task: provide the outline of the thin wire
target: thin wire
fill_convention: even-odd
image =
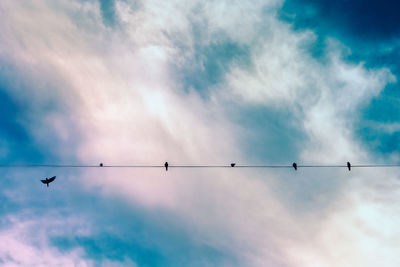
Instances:
[[[101,165],[73,165],[51,164],[30,164],[12,165],[2,164],[0,168],[165,168],[165,165]],[[233,166],[229,165],[168,165],[168,168],[293,168],[293,165],[237,165]],[[356,165],[351,165],[351,168],[377,168],[396,167],[400,167],[400,164],[358,164]],[[297,165],[297,168],[348,168],[348,165]]]

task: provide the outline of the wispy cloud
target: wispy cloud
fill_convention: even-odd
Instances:
[[[4,91],[26,106],[27,113],[21,123],[39,148],[45,148],[55,154],[57,159],[74,160],[87,163],[126,164],[161,164],[167,160],[171,163],[195,163],[226,164],[232,161],[246,162],[249,143],[242,142],[249,130],[232,118],[232,110],[267,108],[286,111],[278,120],[295,121],[293,139],[300,133],[299,141],[289,145],[296,148],[302,162],[335,163],[368,161],[374,159],[357,139],[353,127],[362,105],[378,95],[387,84],[396,81],[389,69],[371,69],[362,64],[349,63],[343,59],[344,48],[333,39],[321,58],[313,58],[309,48],[317,38],[312,31],[295,31],[288,25],[278,20],[276,13],[282,1],[220,2],[146,1],[142,2],[116,1],[112,8],[112,23],[105,23],[104,16],[108,9],[94,1],[77,2],[63,1],[14,2],[5,1],[0,4],[0,15],[4,21],[0,27],[0,60],[8,67],[4,76],[15,77],[17,82]],[[387,205],[388,200],[397,199],[397,191],[388,191],[388,185],[397,186],[396,174],[389,171],[348,173],[341,170],[326,172],[300,170],[296,174],[287,170],[271,172],[235,170],[173,170],[166,172],[155,170],[113,170],[78,171],[67,178],[81,189],[66,186],[66,190],[81,191],[111,200],[117,197],[134,212],[138,208],[147,211],[143,228],[162,229],[163,237],[168,236],[162,225],[167,221],[172,228],[182,230],[184,238],[170,239],[147,236],[136,242],[157,244],[151,247],[165,257],[165,263],[202,266],[215,264],[217,253],[220,265],[257,266],[325,266],[350,265],[376,266],[367,257],[372,252],[391,261],[397,252],[387,234],[373,234],[380,231],[380,226],[397,220],[396,207]],[[21,248],[11,259],[27,264],[44,262],[38,257],[28,261],[29,255],[48,247],[52,253],[46,254],[46,260],[63,265],[73,264],[92,265],[94,260],[86,260],[88,249],[76,248],[62,252],[48,243],[52,235],[42,237],[39,248],[29,245],[33,242],[20,239],[19,225],[40,225],[43,221],[38,218],[33,221],[18,221],[1,231],[13,247],[0,249],[2,261]],[[232,43],[246,51],[246,60],[229,60],[223,66],[215,64],[221,73],[208,87],[206,98],[196,83],[190,83],[194,69],[206,68],[205,62],[212,61],[217,55],[205,52],[211,45]],[[195,263],[196,255],[176,256],[174,242],[181,242],[205,258]],[[278,141],[265,149],[278,151],[286,139],[283,135]],[[130,217],[124,212],[120,220],[127,223],[121,230],[128,228]],[[262,131],[268,137],[268,128],[277,124],[272,119]],[[135,258],[127,256],[125,264],[134,264]],[[390,233],[396,237],[400,234],[390,225]],[[255,155],[261,161],[273,160]],[[68,204],[79,210],[77,202]],[[104,264],[111,264],[112,259],[104,259]],[[47,147],[49,140],[55,140],[51,147]],[[114,229],[104,234],[116,235]],[[188,72],[186,66],[196,66]],[[380,250],[384,245],[391,251]],[[380,176],[388,179],[378,182]],[[30,229],[26,235],[34,235]]]
[[[84,258],[84,253],[82,249],[77,248],[71,251],[63,252],[49,243],[46,232],[49,231],[60,230],[60,223],[64,228],[68,223],[63,217],[62,221],[50,220],[41,220],[37,218],[28,219],[15,216],[7,216],[2,218],[1,222],[2,226],[0,232],[0,237],[2,241],[0,247],[0,261],[2,265],[7,266],[65,266],[69,265],[80,266],[93,266],[93,262]]]

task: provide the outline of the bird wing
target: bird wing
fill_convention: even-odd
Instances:
[[[50,178],[49,177],[48,181],[51,182],[55,180],[56,176],[54,176]]]
[[[47,183],[46,180],[41,180],[42,183],[45,184]]]

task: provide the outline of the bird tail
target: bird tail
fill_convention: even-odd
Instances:
[[[49,183],[47,183],[47,187],[49,187]]]

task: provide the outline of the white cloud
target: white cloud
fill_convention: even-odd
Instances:
[[[68,220],[58,221],[48,218],[44,220],[28,220],[15,216],[2,217],[2,223],[6,223],[6,227],[0,228],[0,239],[2,240],[0,244],[0,262],[2,266],[93,266],[93,262],[84,258],[84,253],[82,249],[78,248],[65,252],[60,251],[49,243],[46,231],[49,230],[63,231],[62,228],[57,230],[57,224],[65,227]]]
[[[314,39],[314,34],[310,32],[295,33],[286,25],[276,21],[267,37],[260,38],[260,47],[256,46],[252,51],[252,61],[254,65],[250,69],[242,66],[234,66],[226,76],[226,82],[231,91],[240,98],[236,101],[242,101],[269,106],[278,106],[282,109],[288,109],[300,121],[310,140],[302,154],[302,160],[306,162],[332,163],[352,160],[366,161],[368,157],[353,134],[353,126],[358,118],[358,108],[369,102],[372,98],[377,96],[387,83],[394,82],[395,78],[388,69],[368,70],[362,65],[345,62],[341,57],[341,48],[331,42],[327,47],[327,59],[320,63],[307,52],[307,43]]]
[[[399,222],[397,203],[399,199],[399,182],[395,175],[386,173],[382,176],[382,171],[374,171],[373,176],[385,178],[380,180],[364,174],[358,180],[354,179],[347,184],[346,189],[339,199],[333,202],[329,212],[320,217],[309,220],[310,225],[306,225],[308,237],[301,246],[297,245],[293,247],[290,258],[293,259],[293,265],[298,266],[396,266],[400,263],[397,256],[399,251],[397,238],[400,234],[397,226]],[[316,226],[315,221],[320,221]]]
[[[274,13],[281,1],[242,3],[220,2],[145,1],[135,5],[127,1],[117,1],[116,14],[121,23],[114,33],[102,25],[98,4],[94,2],[79,3],[40,1],[34,3],[5,1],[0,4],[0,14],[5,23],[0,26],[0,57],[14,64],[32,81],[33,89],[18,87],[14,93],[21,99],[32,99],[32,110],[42,110],[41,104],[56,98],[69,111],[68,115],[52,114],[25,124],[37,139],[43,138],[43,129],[33,130],[38,122],[60,134],[62,141],[74,138],[63,132],[72,121],[79,133],[77,157],[83,162],[113,164],[162,164],[167,159],[170,163],[227,164],[232,160],[246,161],[237,143],[237,136],[246,129],[233,124],[221,103],[240,101],[257,105],[276,106],[290,110],[300,122],[309,140],[301,154],[304,161],[325,163],[368,160],[372,157],[358,143],[352,130],[356,108],[378,95],[387,82],[395,81],[388,70],[368,70],[363,66],[345,62],[340,56],[340,48],[328,46],[327,62],[322,63],[311,57],[306,47],[316,38],[310,31],[298,33],[276,19]],[[180,218],[192,231],[193,241],[236,255],[243,265],[264,266],[267,261],[272,265],[305,266],[331,266],[344,264],[343,259],[347,256],[349,266],[373,264],[364,260],[374,248],[378,255],[386,256],[378,249],[385,243],[391,257],[398,252],[387,239],[387,234],[371,235],[357,229],[359,222],[376,231],[381,231],[376,222],[398,208],[367,199],[363,188],[352,185],[367,177],[372,183],[379,174],[386,177],[389,173],[365,173],[365,177],[353,178],[351,184],[343,183],[325,211],[297,211],[281,202],[283,197],[274,191],[274,173],[248,172],[234,169],[216,170],[143,170],[108,169],[85,172],[83,182],[86,186],[99,186],[102,192],[123,197],[147,208],[164,208]],[[230,40],[250,47],[251,68],[232,64],[223,81],[212,89],[212,101],[206,101],[193,91],[184,94],[181,83],[171,65],[181,66],[194,60],[194,22],[201,26],[202,46]],[[21,246],[26,253],[17,257],[22,259],[36,250],[17,238],[3,234],[13,245],[10,251],[3,247],[6,256]],[[346,177],[340,171],[326,175],[341,181]],[[392,216],[383,224],[389,224],[391,235],[400,235],[389,222],[397,216]],[[79,262],[80,251],[73,251],[70,256]],[[378,198],[389,192],[380,193],[379,188],[374,193]],[[295,179],[290,173],[284,178]],[[47,85],[59,84],[56,88]]]
[[[60,237],[74,240],[74,239],[82,237],[90,238],[93,234],[89,222],[82,218],[62,215],[56,211],[51,211],[47,215],[42,217],[25,212],[18,213],[1,217],[0,237],[2,241],[0,244],[0,265],[5,266],[93,266],[137,266],[130,258],[125,258],[121,261],[110,260],[103,257],[99,257],[92,259],[86,253],[85,248],[78,245],[61,249],[51,240]]]

